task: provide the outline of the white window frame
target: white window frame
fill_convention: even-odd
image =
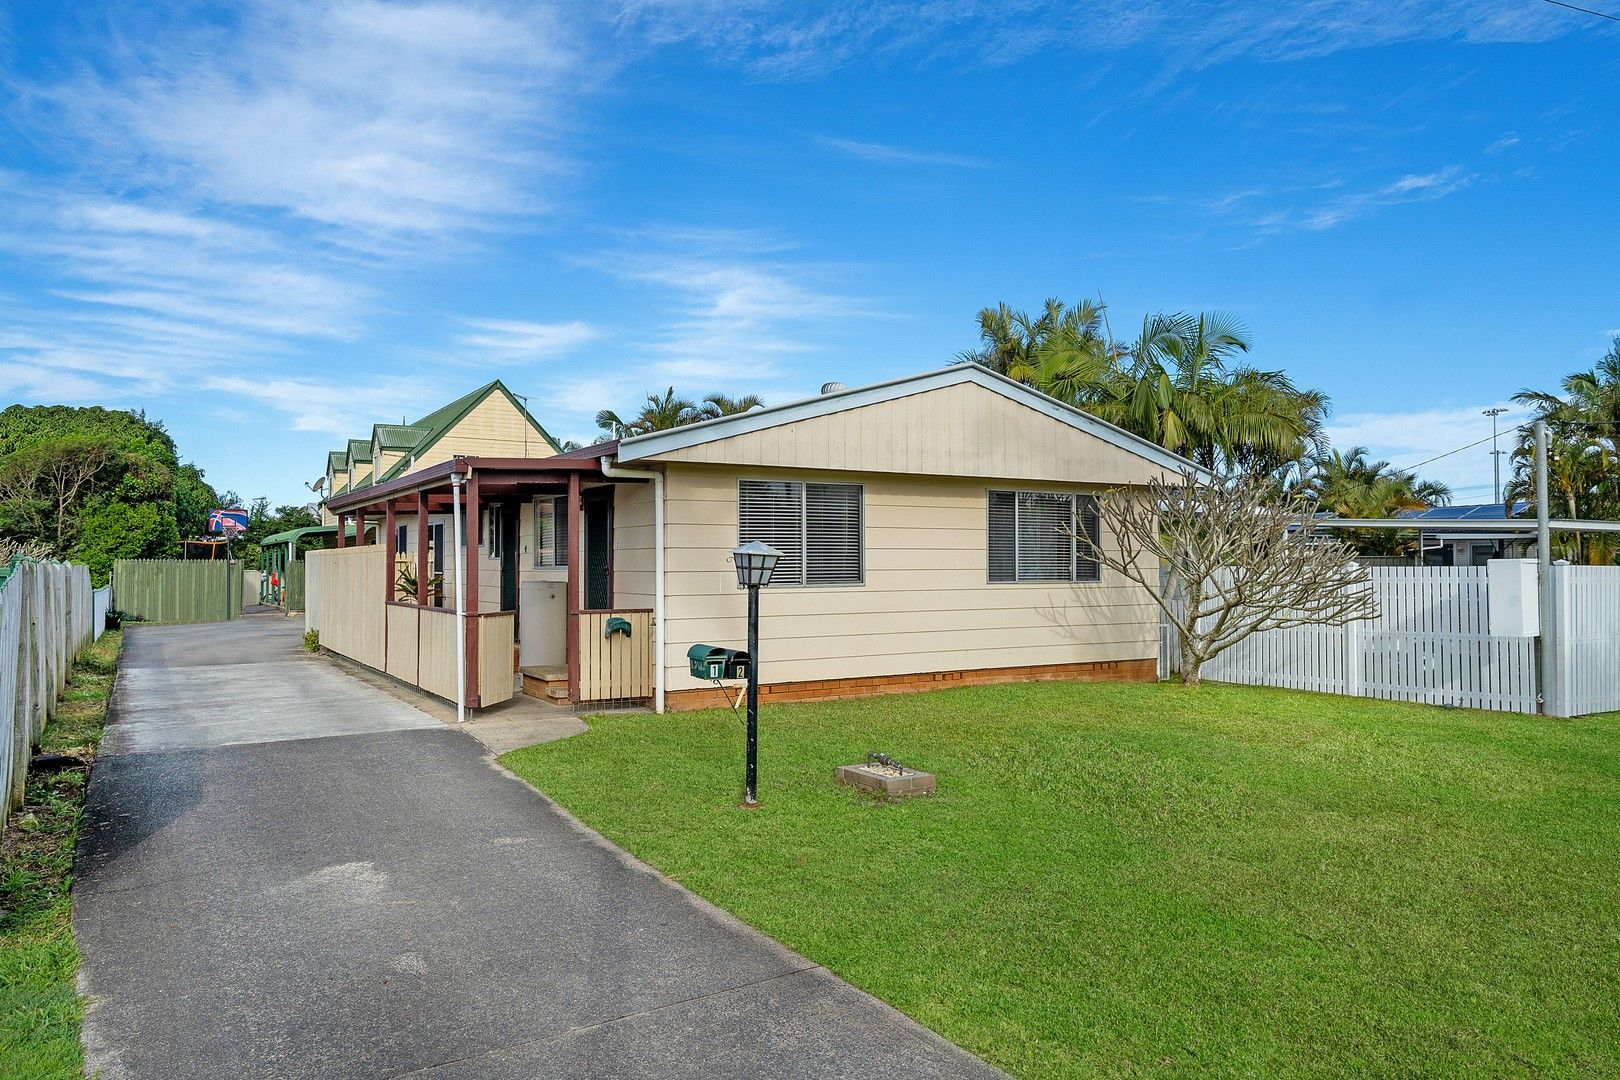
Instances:
[[[1068,579],[1046,580],[1018,580],[1020,552],[1017,520],[1018,500],[1019,495],[1043,495],[1064,497],[1070,501],[1070,519],[1076,529],[1080,529],[1080,511],[1082,500],[1091,500],[1093,512],[1098,515],[1097,542],[1102,542],[1099,499],[1094,493],[1032,488],[987,488],[985,492],[986,584],[995,587],[1054,587],[1078,585],[1100,585],[1103,581],[1103,567],[1099,560],[1085,559],[1079,555],[1079,544],[1077,539],[1070,544],[1070,571]],[[992,561],[992,545],[990,511],[992,494],[1008,494],[1013,496],[1014,513],[1013,536],[1013,581],[996,580],[991,577]],[[1095,576],[1083,578],[1078,575],[1082,563],[1094,564],[1096,568]]]
[[[843,589],[864,587],[866,565],[865,524],[865,485],[857,482],[793,479],[776,476],[739,476],[737,486],[738,544],[746,542],[742,536],[742,484],[747,481],[781,483],[799,486],[798,520],[802,556],[800,560],[800,580],[791,582],[774,577],[767,588],[818,589]],[[809,584],[809,548],[807,494],[809,484],[846,487],[856,489],[858,510],[857,549],[859,573],[855,581]]]

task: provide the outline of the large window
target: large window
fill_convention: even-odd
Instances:
[[[988,530],[989,580],[993,583],[1032,582],[1099,582],[1101,569],[1095,560],[1085,558],[1075,537],[1082,535],[1097,543],[1100,539],[1100,526],[1094,497],[1061,492],[993,491],[988,492]]]
[[[568,523],[566,496],[544,496],[533,499],[534,535],[534,566],[539,567],[562,567],[567,565],[568,543],[567,531]]]
[[[739,481],[739,543],[762,541],[784,552],[772,576],[771,586],[838,586],[863,584],[862,519],[862,485],[746,479]]]

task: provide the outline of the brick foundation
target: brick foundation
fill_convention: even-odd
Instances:
[[[1156,658],[920,673],[856,678],[760,684],[760,704],[860,697],[1002,683],[1046,681],[1111,681],[1134,682],[1154,681],[1157,677]],[[724,706],[729,707],[738,692],[734,684],[723,690],[712,687],[668,691],[665,701],[666,711],[683,711]]]

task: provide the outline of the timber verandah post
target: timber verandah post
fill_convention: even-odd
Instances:
[[[347,515],[340,513],[337,516],[336,548],[340,550],[346,548],[345,537],[345,528]]]
[[[463,642],[467,685],[467,707],[480,708],[478,667],[479,623],[478,619],[480,574],[479,519],[480,512],[478,474],[469,468],[464,488],[466,504],[464,527],[467,557],[464,561],[467,579],[463,587],[466,604],[465,637]]]
[[[580,480],[578,471],[570,471],[568,475],[567,504],[567,604],[565,653],[567,668],[569,702],[578,703],[580,692],[580,655],[579,628],[581,569]]]
[[[395,500],[390,499],[385,502],[385,549],[384,598],[385,604],[393,601],[397,595],[394,586],[397,553],[396,518],[396,509]]]

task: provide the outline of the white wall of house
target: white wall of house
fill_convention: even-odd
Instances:
[[[1096,492],[1096,486],[1009,479],[959,479],[906,475],[670,464],[667,469],[665,667],[669,691],[708,686],[688,675],[686,651],[695,642],[742,648],[746,639],[746,593],[737,588],[729,554],[738,541],[738,478],[746,477],[862,483],[864,584],[847,586],[767,588],[761,596],[762,678],[769,683],[1150,658],[1157,657],[1157,607],[1139,586],[1104,570],[1100,583],[989,583],[987,491],[996,489]]]

